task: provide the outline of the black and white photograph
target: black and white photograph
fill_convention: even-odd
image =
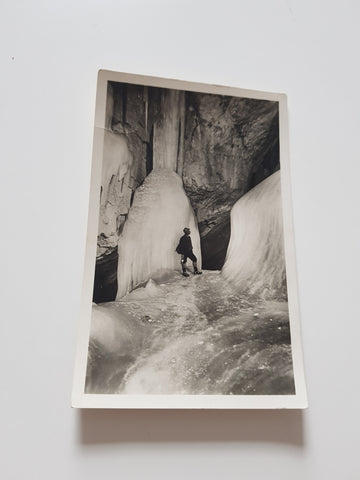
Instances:
[[[2,208],[1,363],[2,438],[0,480],[290,480],[360,480],[359,444],[360,402],[359,348],[360,194],[359,132],[360,128],[360,1],[264,0],[171,0],[43,1],[3,0],[0,5],[1,85],[0,95]]]
[[[293,247],[291,231],[291,206],[286,185],[286,100],[286,96],[184,83],[177,88],[173,81],[100,72],[95,121],[94,149],[87,252],[84,285],[88,322],[82,345],[80,382],[84,397],[99,399],[112,397],[117,399],[146,398],[203,398],[231,399],[227,406],[253,405],[251,400],[271,398],[275,407],[290,398],[295,406],[299,387],[304,401],[296,303],[296,271],[293,265]],[[297,380],[295,374],[296,360],[299,371]]]

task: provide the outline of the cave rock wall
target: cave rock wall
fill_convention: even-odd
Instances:
[[[278,103],[259,100],[187,92],[186,107],[185,153],[182,174],[185,190],[189,197],[198,218],[203,254],[203,268],[220,269],[224,263],[230,232],[230,211],[235,202],[247,191],[279,168]]]

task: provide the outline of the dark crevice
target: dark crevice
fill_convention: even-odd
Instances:
[[[150,134],[150,139],[148,143],[146,143],[146,175],[149,175],[153,169],[153,143],[154,131],[154,127],[152,126]]]
[[[224,264],[230,237],[230,212],[227,212],[217,219],[217,223],[215,225],[209,224],[213,228],[204,234],[204,224],[199,224],[202,255],[202,267],[207,270],[221,270]]]
[[[130,207],[132,206],[134,198],[135,192],[135,190],[133,190],[131,194],[130,203]]]
[[[93,296],[93,302],[100,303],[114,301],[116,297],[118,285],[117,280],[118,256],[118,249],[116,247],[107,254],[100,257],[96,260]]]

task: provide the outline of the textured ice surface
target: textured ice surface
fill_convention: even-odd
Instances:
[[[286,298],[286,277],[283,238],[283,231],[280,176],[279,170],[262,182],[237,201],[231,212],[231,235],[225,263],[222,272],[225,278],[233,283],[239,291],[260,295],[264,298]]]
[[[86,379],[86,392],[99,393],[108,393],[112,392],[115,385],[121,382],[128,368],[134,363],[136,356],[140,354],[146,333],[146,325],[140,322],[133,316],[126,313],[120,304],[112,303],[108,303],[101,305],[97,305],[93,304],[92,311],[91,326],[87,368]]]
[[[175,251],[176,247],[185,227],[190,227],[194,252],[198,259],[199,266],[201,266],[200,240],[197,225],[192,208],[183,188],[181,178],[173,171],[166,169],[156,169],[149,174],[135,193],[134,200],[118,244],[119,261],[118,266],[118,287],[117,300],[138,285],[146,281],[159,270],[166,269],[180,269],[180,257]]]
[[[130,207],[130,200],[132,191],[129,185],[133,158],[128,146],[125,135],[118,134],[105,130],[104,133],[104,146],[102,172],[101,193],[99,224],[99,234],[105,235],[107,246],[116,246],[118,238],[117,232],[118,228],[119,216],[127,214]]]
[[[217,271],[206,271],[200,276],[181,277],[180,272],[168,271],[122,298],[120,302],[108,303],[94,309],[98,326],[92,330],[87,381],[87,392],[133,394],[225,394],[242,395],[293,394],[294,388],[287,301],[267,301],[237,292]],[[110,332],[100,334],[98,327]]]

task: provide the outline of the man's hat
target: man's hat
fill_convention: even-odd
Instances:
[[[186,233],[190,232],[190,229],[186,227],[183,229],[184,234],[185,233]]]

